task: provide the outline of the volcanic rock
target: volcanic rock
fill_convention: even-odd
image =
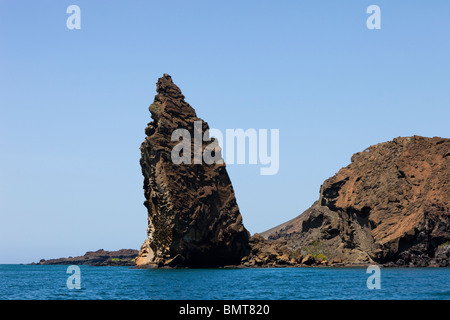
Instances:
[[[437,248],[434,261],[433,261],[437,266],[444,267],[450,267],[450,243],[448,242],[443,244],[442,244]]]
[[[265,239],[257,233],[251,237],[249,244],[251,248],[249,255],[243,258],[241,262],[244,267],[267,267],[290,266],[298,266],[301,262],[303,257],[300,251],[291,248],[287,246],[287,240],[281,239],[274,241],[269,241]]]
[[[313,255],[309,254],[307,255],[305,255],[307,256],[303,258],[302,263],[302,264],[307,265],[311,265],[315,263],[315,259]]]
[[[242,258],[249,254],[249,233],[244,227],[231,182],[226,170],[217,141],[209,137],[209,125],[197,116],[195,110],[185,101],[182,92],[173,82],[171,76],[165,74],[157,81],[157,94],[149,108],[153,121],[149,123],[145,131],[147,136],[141,146],[141,156],[140,163],[144,180],[145,205],[148,211],[148,237],[143,244],[135,263],[139,267],[161,267],[165,266],[176,267],[210,267],[239,264]],[[187,129],[191,138],[188,143],[192,152],[187,148],[180,151],[177,155],[190,158],[189,163],[175,163],[172,158],[174,149],[180,142],[179,138],[172,142],[172,134],[177,129]],[[211,145],[213,150],[210,154],[216,159],[213,163],[206,163],[202,155]],[[203,137],[196,146],[195,135]]]
[[[65,258],[49,259],[49,260],[42,259],[37,263],[33,263],[31,264],[46,265],[80,265],[103,266],[134,266],[136,258],[139,250],[127,249],[123,249],[115,251],[107,251],[100,249],[96,251],[88,251],[82,256],[71,257]]]
[[[391,141],[372,146],[362,152],[354,154],[350,165],[342,169],[333,177],[325,181],[321,187],[319,201],[298,217],[261,234],[272,241],[283,239],[288,242],[288,246],[304,247],[312,243],[319,244],[323,253],[330,261],[342,259],[344,263],[388,263],[406,266],[426,266],[430,264],[448,265],[448,256],[443,244],[450,240],[450,139],[414,136],[395,139]]]

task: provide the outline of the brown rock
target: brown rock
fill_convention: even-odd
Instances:
[[[303,259],[301,263],[305,265],[311,265],[315,263],[315,259],[313,255],[309,254],[307,255],[303,258]]]
[[[301,247],[318,240],[322,241],[325,249],[324,253],[330,260],[340,256],[345,263],[392,262],[402,265],[427,266],[436,253],[439,245],[450,240],[450,171],[450,139],[414,137],[400,138],[370,147],[352,157],[352,163],[324,182],[321,188],[319,201],[297,218],[261,234],[267,239],[286,239],[290,246],[296,245]],[[442,265],[448,263],[443,260]]]
[[[148,211],[148,238],[142,246],[136,264],[140,266],[151,264],[194,267],[217,266],[239,264],[242,258],[249,253],[249,235],[242,223],[242,218],[236,200],[233,189],[218,147],[214,151],[219,160],[212,164],[205,163],[201,155],[207,146],[217,146],[217,141],[202,141],[201,136],[207,137],[208,124],[198,117],[194,109],[185,101],[180,89],[173,83],[171,77],[166,74],[157,82],[157,92],[153,104],[149,107],[153,120],[145,130],[147,136],[141,147],[141,158],[140,162],[144,179],[145,205]],[[200,144],[196,144],[194,139],[186,142],[191,148],[192,156],[184,148],[182,156],[188,155],[189,163],[175,164],[172,160],[172,149],[181,142],[170,140],[175,129],[187,129],[192,138],[200,134]]]
[[[343,263],[342,259],[338,257],[338,258],[333,259],[331,262],[332,264]]]
[[[289,256],[285,254],[283,254],[279,256],[276,259],[276,263],[280,265],[286,265],[291,264]]]

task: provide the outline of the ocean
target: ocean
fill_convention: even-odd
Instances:
[[[417,299],[450,300],[450,268],[381,268],[378,280],[380,288],[368,289],[368,278],[372,276],[365,268],[285,268],[250,269],[136,269],[126,267],[103,267],[79,266],[79,277],[64,265],[0,265],[0,300],[70,300],[75,299],[104,300],[140,300],[144,299],[159,300],[240,300],[244,299],[283,300],[334,300],[339,299],[374,300],[413,300]],[[76,282],[74,276],[78,277],[79,288],[72,288]]]

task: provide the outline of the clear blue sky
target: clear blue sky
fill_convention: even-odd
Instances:
[[[0,8],[0,263],[26,263],[45,258],[80,255],[89,250],[105,249],[138,248],[146,237],[147,215],[143,202],[142,178],[139,163],[139,147],[144,138],[144,128],[151,119],[148,109],[154,98],[156,81],[164,73],[169,73],[200,117],[216,128],[280,129],[280,171],[276,176],[259,176],[259,166],[229,165],[228,169],[246,227],[251,233],[260,232],[297,216],[317,199],[321,183],[349,163],[352,154],[374,144],[402,136],[418,135],[450,137],[450,1],[351,1],[208,1],[29,1],[1,0]],[[71,3],[81,7],[81,30],[68,30],[66,9]],[[381,30],[368,30],[366,9],[371,3],[381,7]]]

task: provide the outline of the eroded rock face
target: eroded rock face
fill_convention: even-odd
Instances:
[[[297,218],[261,234],[270,239],[288,239],[291,245],[303,246],[316,241],[321,241],[328,259],[341,258],[348,263],[374,262],[385,263],[389,262],[398,265],[425,266],[431,264],[438,251],[438,247],[450,239],[450,139],[413,136],[375,145],[353,156],[352,163],[324,182],[321,188],[319,201]],[[441,253],[438,259],[440,265],[447,265],[444,260]]]
[[[187,129],[193,139],[195,130],[207,137],[208,124],[197,117],[195,110],[186,102],[180,90],[172,81],[171,77],[165,74],[157,83],[157,92],[153,104],[149,107],[153,120],[145,130],[147,137],[140,147],[141,153],[140,162],[144,179],[145,206],[148,210],[148,238],[142,246],[136,261],[136,266],[169,266],[204,267],[239,264],[242,258],[249,254],[249,233],[244,227],[231,182],[224,164],[222,160],[212,164],[205,163],[194,145],[194,140],[191,141],[192,158],[200,159],[200,164],[176,164],[172,161],[171,152],[180,141],[171,141],[172,132],[177,129]],[[202,152],[212,142],[203,140],[200,145]],[[195,125],[194,121],[203,121],[200,127]],[[221,152],[217,147],[216,152]]]

